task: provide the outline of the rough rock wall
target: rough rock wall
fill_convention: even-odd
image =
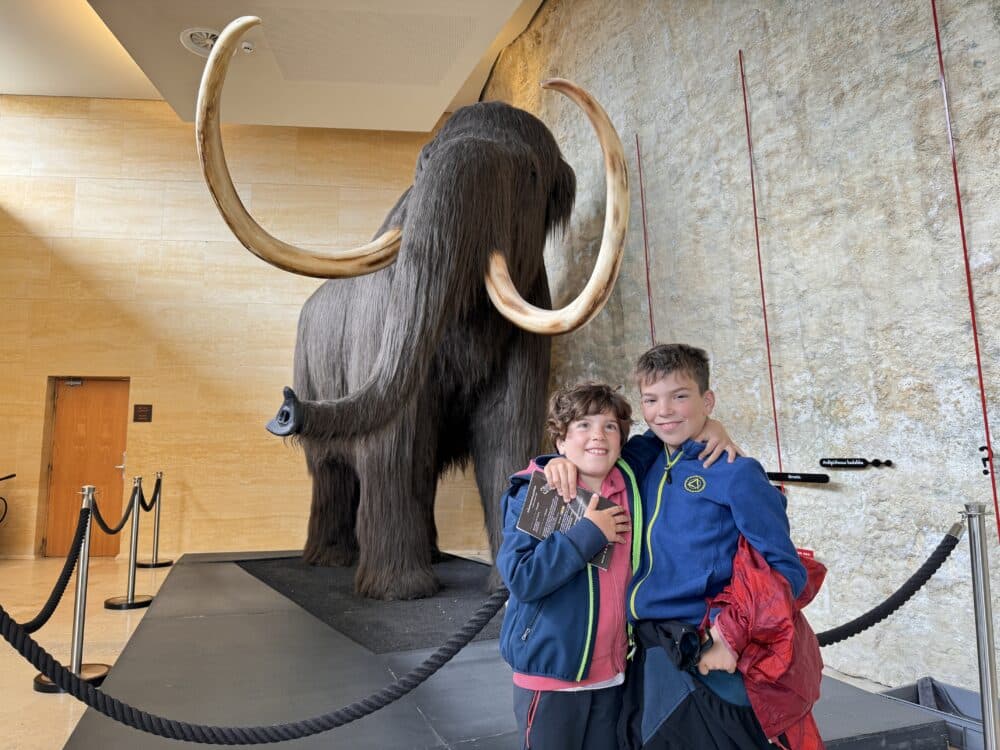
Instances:
[[[920,565],[969,500],[993,503],[989,480],[980,470],[984,432],[930,0],[822,2],[694,2],[549,0],[524,34],[502,54],[483,99],[502,99],[535,112],[552,128],[579,177],[580,192],[571,230],[548,248],[547,263],[557,304],[580,290],[596,256],[603,214],[603,177],[597,144],[583,116],[566,100],[537,86],[546,76],[566,76],[596,94],[618,127],[630,159],[632,217],[626,258],[616,292],[603,313],[585,329],[556,341],[553,383],[590,377],[628,385],[630,364],[651,342],[636,145],[641,146],[649,245],[653,316],[657,340],[697,343],[711,351],[719,418],[768,469],[777,470],[738,55],[743,49],[753,135],[761,248],[782,459],[786,471],[819,471],[820,456],[892,459],[894,468],[833,473],[829,486],[789,486],[789,512],[797,544],[814,548],[830,569],[827,586],[808,612],[816,631],[838,625],[881,601]],[[984,373],[995,435],[1000,429],[1000,206],[1000,3],[942,0],[938,7],[980,330]],[[867,633],[824,651],[826,662],[840,670],[895,686],[926,674],[967,687],[976,683],[968,546],[964,539],[952,560],[899,614]],[[995,592],[1000,591],[996,522],[987,520]]]

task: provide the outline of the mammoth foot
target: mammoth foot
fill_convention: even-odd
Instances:
[[[355,581],[355,590],[358,595],[368,598],[383,600],[406,600],[424,598],[432,596],[440,590],[440,582],[431,570],[416,568],[401,572],[393,571],[374,570],[359,568]]]
[[[323,567],[349,567],[354,565],[358,558],[358,548],[344,545],[332,545],[320,547],[313,547],[307,546],[303,554],[303,558],[306,564]]]
[[[266,429],[274,435],[284,437],[299,433],[303,425],[303,408],[294,391],[286,386],[283,391],[284,401],[274,418],[267,423]]]

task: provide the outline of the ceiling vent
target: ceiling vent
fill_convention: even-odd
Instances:
[[[183,47],[194,54],[207,59],[219,35],[216,31],[212,29],[199,27],[186,29],[180,35],[180,41]]]

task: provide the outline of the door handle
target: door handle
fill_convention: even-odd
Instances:
[[[126,457],[126,452],[123,451],[122,458],[122,462],[120,465],[116,465],[112,468],[118,469],[122,471],[122,476],[123,480],[125,479]]]

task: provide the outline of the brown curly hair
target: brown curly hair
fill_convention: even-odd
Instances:
[[[555,391],[550,398],[546,424],[547,432],[554,446],[557,440],[565,439],[570,424],[589,415],[600,414],[610,410],[619,424],[623,445],[628,436],[632,425],[631,408],[627,400],[612,386],[601,383],[586,382]]]

